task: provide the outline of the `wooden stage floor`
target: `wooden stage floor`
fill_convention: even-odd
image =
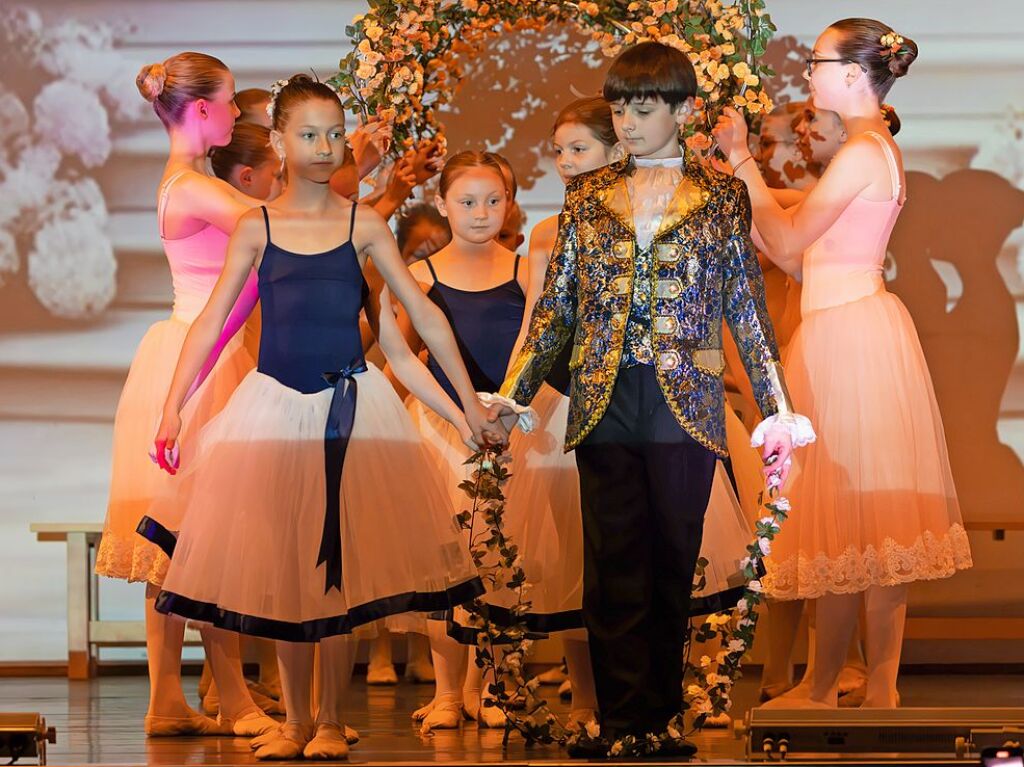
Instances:
[[[147,680],[140,676],[119,676],[72,683],[62,678],[0,678],[0,711],[40,712],[57,731],[58,743],[49,750],[49,764],[256,765],[245,739],[221,738],[181,738],[145,739],[141,727],[147,699]],[[514,737],[506,753],[501,749],[502,733],[467,725],[460,731],[442,732],[426,739],[419,736],[408,714],[430,698],[432,686],[402,684],[396,687],[367,687],[362,676],[353,683],[349,722],[364,738],[351,752],[350,764],[544,764],[575,763],[556,747],[535,747],[527,750],[520,739]],[[1024,706],[1024,677],[1012,675],[935,675],[905,675],[900,683],[905,706]],[[743,745],[726,730],[711,730],[695,739],[700,747],[698,762],[725,764],[743,763]],[[739,715],[753,704],[757,686],[757,670],[753,670],[750,678],[739,681],[736,698]],[[194,702],[196,677],[186,677],[186,688]],[[550,700],[557,700],[554,687],[546,687]],[[555,704],[556,711],[563,712],[566,706]]]

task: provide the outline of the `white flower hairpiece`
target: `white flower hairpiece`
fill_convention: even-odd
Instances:
[[[880,37],[880,42],[883,47],[881,54],[883,58],[888,58],[894,55],[899,55],[904,52],[903,48],[905,41],[903,37],[894,32],[890,32]]]
[[[276,102],[281,92],[289,83],[290,79],[279,79],[270,86],[270,97],[266,109],[268,116],[273,119]],[[338,97],[339,101],[343,101],[343,97],[336,85],[329,81],[321,81],[317,80],[328,88]]]

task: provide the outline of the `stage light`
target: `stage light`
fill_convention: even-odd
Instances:
[[[56,743],[56,728],[46,726],[45,720],[39,713],[0,713],[0,757],[9,757],[11,765],[23,758],[36,758],[39,765],[46,765],[46,743]]]

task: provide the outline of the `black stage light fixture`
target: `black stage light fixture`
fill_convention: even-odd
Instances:
[[[977,759],[987,748],[1010,752],[1024,740],[1024,708],[937,708],[789,710],[755,708],[748,713],[744,721],[734,723],[734,736],[746,740],[746,755],[751,761],[824,760],[859,758],[891,759],[909,755],[932,758]],[[1011,761],[1005,765],[1024,766]]]
[[[56,743],[56,728],[47,727],[44,717],[37,713],[0,713],[0,757],[8,757],[13,765],[21,758],[35,758],[39,765],[46,765],[46,743]]]

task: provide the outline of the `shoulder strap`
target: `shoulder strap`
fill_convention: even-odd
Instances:
[[[262,205],[260,207],[265,223],[267,243],[268,246],[271,242],[270,227],[269,221],[269,217],[268,212],[266,206]]]
[[[439,281],[432,263],[429,256],[424,259],[424,260],[435,284]]]
[[[893,198],[899,200],[901,193],[901,186],[899,172],[899,168],[891,147],[887,141],[879,134],[873,131],[867,131],[866,133],[876,139],[880,144],[883,150],[890,171],[891,183],[893,191]]]
[[[350,223],[350,229],[348,241],[352,243],[354,232],[354,228],[356,213],[357,203],[353,201],[352,205]]]
[[[174,183],[188,172],[186,168],[175,173],[166,180],[161,187],[158,199],[158,212],[157,210],[159,237],[166,239],[164,220],[167,203],[169,199],[169,194],[170,188]]]
[[[515,256],[513,276],[513,281],[518,281],[518,271],[520,263],[521,257],[518,253]]]

